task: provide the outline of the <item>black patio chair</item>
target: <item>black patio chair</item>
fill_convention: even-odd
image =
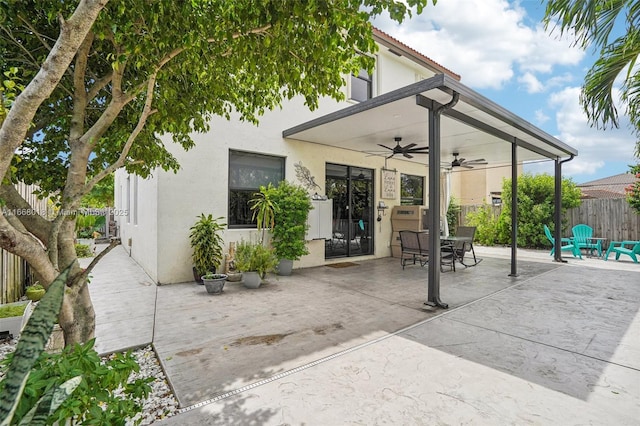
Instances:
[[[456,238],[466,238],[466,240],[459,240],[453,241],[450,247],[445,250],[452,252],[455,256],[455,261],[460,262],[463,266],[468,267],[476,266],[483,259],[477,258],[473,247],[473,242],[475,235],[476,227],[468,226],[460,226],[456,228]],[[473,257],[473,263],[469,262],[465,262],[465,255],[470,252]]]

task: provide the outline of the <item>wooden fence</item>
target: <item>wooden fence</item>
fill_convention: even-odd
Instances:
[[[26,261],[0,248],[0,303],[8,303],[17,301],[24,293],[26,286],[32,283],[33,279],[29,266]],[[33,193],[36,187],[32,185],[19,184],[16,186],[18,191],[32,207],[35,212],[46,217],[50,212],[47,200],[38,199]],[[19,212],[15,214],[29,214],[29,212]],[[7,212],[8,215],[13,212]]]
[[[640,240],[640,215],[634,211],[624,197],[613,199],[584,199],[579,207],[569,209],[565,216],[567,223],[565,234],[569,235],[573,226],[580,223],[586,224],[593,228],[593,235],[605,238],[609,241]],[[459,224],[465,224],[465,219],[468,213],[476,211],[479,206],[461,206]],[[491,206],[492,213],[497,217],[501,211],[501,206]]]
[[[611,241],[634,240],[640,240],[640,214],[636,213],[627,202],[625,198],[617,198],[615,199],[589,199],[583,200],[581,206],[568,210],[566,217],[569,231],[576,224],[583,223],[592,227],[594,236],[604,237]]]

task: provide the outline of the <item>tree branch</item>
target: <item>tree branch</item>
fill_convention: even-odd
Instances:
[[[35,76],[16,99],[0,128],[0,176],[4,176],[8,169],[15,150],[21,145],[38,108],[51,94],[57,86],[72,60],[77,50],[82,43],[101,10],[102,10],[109,0],[81,0],[70,19],[63,23],[60,34],[54,46]]]
[[[78,276],[74,278],[71,282],[83,282],[87,279],[89,274],[99,261],[114,248],[121,244],[120,239],[112,239],[109,245],[96,256],[92,261]]]
[[[87,67],[88,57],[93,41],[93,35],[90,31],[79,48],[75,58],[75,64],[73,74],[73,101],[72,114],[69,135],[69,140],[71,146],[77,143],[82,135],[84,127],[84,120],[86,115],[87,95],[85,85],[85,76]]]
[[[44,248],[41,243],[30,234],[17,231],[7,220],[3,214],[0,214],[0,247],[26,260],[33,269],[41,276],[44,281],[45,288],[54,280],[58,273],[49,261]]]
[[[4,184],[0,186],[0,199],[5,201],[10,213],[21,212],[28,212],[32,214],[22,214],[18,215],[12,214],[11,217],[19,221],[27,231],[33,234],[37,238],[46,246],[48,245],[48,238],[51,227],[51,223],[43,217],[23,198],[13,184]],[[6,216],[9,221],[13,223],[8,214]]]

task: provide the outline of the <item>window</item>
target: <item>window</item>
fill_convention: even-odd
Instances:
[[[401,174],[401,205],[424,205],[424,177],[404,174]]]
[[[372,98],[373,90],[373,81],[372,76],[365,69],[361,69],[358,75],[351,75],[351,94],[350,98],[360,102],[365,101]]]
[[[252,214],[248,202],[252,198],[254,193],[259,191],[260,186],[265,186],[271,183],[275,186],[284,179],[285,158],[280,157],[237,151],[229,151],[229,206],[228,223],[230,228],[248,228],[255,227],[255,221],[252,221]]]

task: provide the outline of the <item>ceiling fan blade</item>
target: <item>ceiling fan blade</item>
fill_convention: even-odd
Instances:
[[[413,148],[409,150],[406,150],[406,152],[418,153],[423,152],[428,152],[429,148],[430,147],[416,147],[418,148]]]
[[[465,158],[459,158],[461,159],[457,159],[457,160],[460,164],[465,162]]]
[[[467,164],[487,164],[486,160],[484,159],[476,159],[472,160],[466,161]]]
[[[418,144],[415,143],[411,143],[402,148],[403,151],[406,151],[412,148]]]
[[[377,144],[380,146],[389,150],[393,151],[393,148],[390,148],[384,145],[380,144]]]
[[[404,157],[409,158],[413,158],[413,156],[405,152],[403,153]]]
[[[467,164],[468,163],[464,163],[459,166],[461,167],[469,169],[473,169],[474,167]]]

